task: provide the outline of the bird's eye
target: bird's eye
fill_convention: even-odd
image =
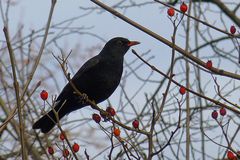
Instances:
[[[117,40],[117,45],[120,46],[124,45],[123,44],[123,43],[120,39],[118,42]]]

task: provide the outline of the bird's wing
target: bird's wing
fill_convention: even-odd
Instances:
[[[98,64],[100,60],[100,58],[98,55],[90,59],[86,62],[85,63],[78,71],[73,77],[72,80],[72,82],[76,84],[78,80],[79,81],[80,80],[82,75],[87,72],[92,68]],[[62,101],[69,98],[66,98],[73,94],[73,90],[70,84],[68,83],[63,89],[61,93],[59,95],[57,99],[57,101]]]
[[[73,82],[76,78],[77,79],[83,74],[86,72],[88,72],[88,70],[92,68],[98,64],[100,60],[100,55],[99,57],[98,55],[90,59],[86,62],[85,63],[78,71],[73,77],[72,80]]]

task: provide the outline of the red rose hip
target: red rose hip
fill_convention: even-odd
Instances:
[[[221,117],[222,116],[225,116],[226,114],[226,109],[222,107],[219,112],[220,112]]]
[[[188,10],[188,6],[183,2],[180,7],[180,10],[184,13]]]
[[[47,101],[48,96],[48,92],[46,90],[42,90],[42,92],[40,94],[41,99],[45,101],[46,99]]]
[[[138,120],[134,120],[132,123],[132,125],[135,129],[139,128],[139,121]]]
[[[212,61],[210,60],[208,60],[206,64],[206,68],[209,69],[213,68],[212,67]]]
[[[230,30],[231,34],[235,34],[236,30],[236,28],[233,24],[230,28]]]
[[[94,113],[92,116],[92,118],[96,123],[100,123],[101,119],[100,115]]]
[[[167,12],[170,17],[174,16],[175,12],[176,11],[172,8],[169,8]]]
[[[65,134],[64,133],[60,133],[59,137],[60,139],[60,140],[64,141],[65,139]]]
[[[214,110],[211,115],[213,119],[217,119],[218,115],[218,112],[215,110]]]
[[[53,147],[49,146],[48,148],[48,152],[51,156],[52,155],[54,154],[54,150]]]
[[[80,146],[76,143],[74,143],[72,147],[72,149],[74,152],[78,152],[80,148]]]
[[[107,112],[112,116],[113,116],[117,113],[116,112],[113,107],[108,107],[106,108],[106,112]]]
[[[236,158],[234,154],[232,153],[234,152],[228,151],[227,154],[227,156],[229,160],[235,160]]]
[[[186,93],[186,88],[182,86],[181,86],[179,90],[179,92],[182,96],[183,95]]]
[[[62,153],[64,155],[62,156],[66,158],[67,156],[68,158],[69,153],[68,149],[64,149]]]
[[[114,128],[113,132],[115,136],[120,136],[120,132],[121,132],[119,128]]]

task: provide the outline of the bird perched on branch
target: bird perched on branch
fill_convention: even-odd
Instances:
[[[94,57],[88,60],[78,71],[73,77],[71,81],[81,93],[87,94],[88,99],[95,101],[96,104],[101,102],[105,100],[110,97],[120,83],[121,78],[123,70],[123,66],[124,56],[131,46],[139,44],[139,42],[135,41],[129,41],[128,39],[120,37],[116,37],[108,41],[100,53]],[[83,101],[81,96],[77,95],[72,87],[69,82],[63,89],[59,96],[57,97],[56,102],[54,109],[57,112],[59,120],[67,114],[71,112],[89,105],[88,103]],[[49,132],[55,125],[57,123],[57,119],[52,109],[47,114],[42,117],[33,125],[33,129],[41,129],[42,132],[45,133]]]

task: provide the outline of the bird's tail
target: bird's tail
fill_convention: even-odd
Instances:
[[[57,118],[53,110],[50,111],[45,115],[38,120],[38,121],[34,123],[32,128],[35,129],[40,129],[42,133],[47,133],[55,126],[57,122]],[[59,120],[65,115],[68,113],[63,111],[65,110],[61,109],[59,110],[60,106],[59,108],[60,105],[59,104],[55,107],[54,108],[55,110]]]
[[[42,132],[45,133],[49,132],[55,125],[56,123],[56,119],[57,119],[53,111],[52,110],[49,112],[38,120],[38,121],[33,124],[33,129],[41,129]],[[60,120],[60,117],[59,118]]]

